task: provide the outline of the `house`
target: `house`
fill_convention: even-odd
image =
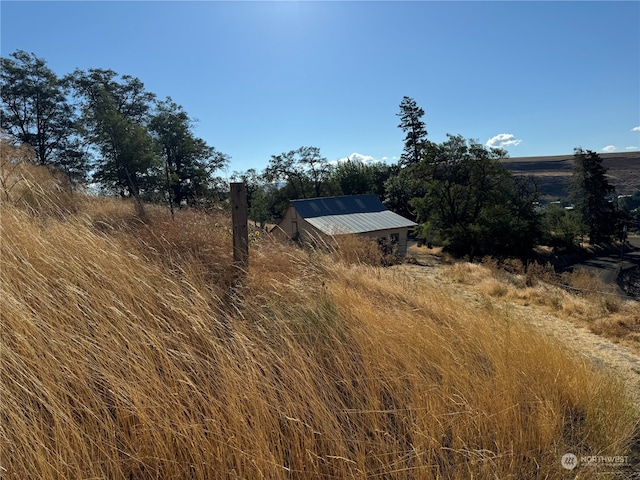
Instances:
[[[307,241],[328,236],[348,234],[362,235],[377,239],[382,245],[393,250],[397,255],[402,256],[406,255],[408,230],[418,224],[387,209],[374,194],[362,195],[327,197],[293,200],[277,227],[290,238]]]

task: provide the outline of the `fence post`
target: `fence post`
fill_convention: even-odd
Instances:
[[[248,245],[248,213],[246,187],[243,182],[230,183],[230,189],[232,216],[233,244],[233,252],[234,264],[238,267],[245,269],[248,267],[249,256]]]

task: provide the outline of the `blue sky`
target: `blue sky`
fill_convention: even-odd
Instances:
[[[575,146],[600,152],[637,150],[640,146],[640,2],[457,2],[269,1],[251,2],[128,2],[38,2],[0,1],[2,57],[20,48],[45,59],[51,69],[61,76],[76,69],[103,68],[141,78],[147,89],[162,98],[170,96],[197,120],[196,134],[232,158],[226,173],[266,167],[271,156],[303,146],[319,147],[323,156],[332,161],[351,156],[392,162],[402,153],[404,133],[398,128],[399,103],[404,95],[414,98],[423,109],[430,141],[442,142],[448,132],[506,148],[511,157],[571,154]]]

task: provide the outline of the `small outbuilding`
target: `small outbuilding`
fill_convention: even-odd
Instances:
[[[397,214],[387,209],[375,194],[340,196],[293,200],[279,224],[279,230],[290,238],[305,241],[311,241],[323,237],[350,234],[362,235],[377,239],[382,246],[400,256],[405,256],[407,248],[407,241],[409,229],[415,227],[416,223]]]

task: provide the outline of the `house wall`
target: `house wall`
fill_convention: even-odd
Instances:
[[[294,208],[290,206],[285,213],[283,217],[278,224],[279,228],[275,230],[282,234],[282,233],[288,238],[294,238],[293,225],[293,220],[297,218],[297,213]]]
[[[279,233],[284,235],[288,238],[299,239],[304,242],[314,241],[320,239],[328,237],[298,215],[296,211],[293,207],[289,207],[279,224]],[[367,237],[377,239],[386,239],[393,248],[396,254],[402,257],[406,255],[408,238],[408,228],[401,228],[366,232],[359,234]],[[392,243],[392,235],[397,235],[397,243]]]
[[[286,236],[286,238],[298,240],[305,242],[324,237],[326,236],[303,218],[299,216],[296,210],[290,206],[285,213],[276,230],[282,235]]]
[[[408,228],[403,228],[401,229],[394,229],[366,232],[361,235],[377,239],[386,239],[393,248],[397,256],[403,257],[406,255],[408,240]],[[397,235],[397,242],[392,242],[392,235]]]

